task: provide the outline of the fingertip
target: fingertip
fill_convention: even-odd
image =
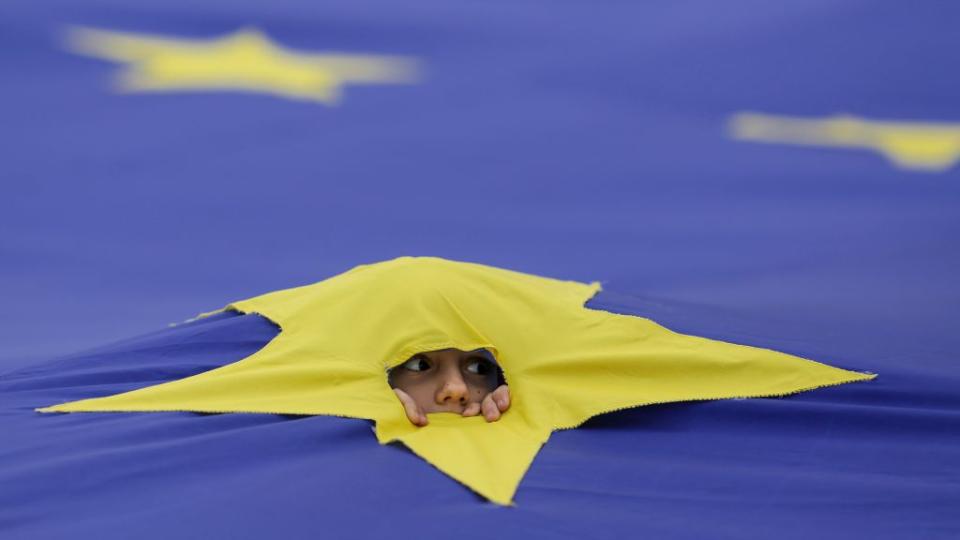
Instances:
[[[483,407],[483,413],[484,417],[487,422],[492,422],[497,420],[500,416],[500,412],[495,404],[492,399],[488,406]]]
[[[510,406],[510,395],[509,390],[507,386],[503,385],[503,386],[498,387],[494,393],[494,398],[498,407],[502,410]]]

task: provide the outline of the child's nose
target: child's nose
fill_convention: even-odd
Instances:
[[[465,405],[467,401],[468,393],[467,385],[459,374],[455,374],[445,378],[441,387],[436,396],[436,401],[438,405],[455,404]]]

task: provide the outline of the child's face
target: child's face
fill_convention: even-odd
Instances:
[[[389,376],[390,385],[394,388],[402,390],[414,400],[423,413],[450,412],[461,414],[471,405],[475,405],[478,410],[482,399],[497,388],[498,372],[496,364],[482,351],[463,352],[454,348],[417,354],[404,363],[391,370]]]

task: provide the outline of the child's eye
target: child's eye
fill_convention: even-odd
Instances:
[[[430,365],[426,358],[420,355],[418,355],[405,362],[402,366],[405,369],[416,372],[424,371],[430,368]]]
[[[467,371],[474,374],[483,375],[489,374],[493,366],[488,360],[481,358],[470,358],[466,366]]]

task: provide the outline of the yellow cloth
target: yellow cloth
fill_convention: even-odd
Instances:
[[[430,258],[403,258],[356,268],[316,284],[274,292],[232,304],[227,309],[263,315],[280,326],[282,332],[262,349],[243,360],[191,377],[112,396],[85,400],[39,409],[44,412],[112,411],[197,411],[332,415],[375,420],[377,439],[384,444],[397,439],[434,466],[497,504],[510,504],[517,487],[537,452],[554,430],[574,428],[596,414],[656,403],[741,397],[780,396],[824,386],[874,378],[773,351],[674,333],[647,319],[587,309],[582,305],[600,289],[600,285],[555,280],[481,265]],[[413,427],[388,384],[386,370],[403,362],[415,353],[448,348],[467,350],[486,348],[493,351],[511,388],[512,406],[498,422],[487,423],[480,417],[463,418],[449,413],[431,414],[426,428]]]

